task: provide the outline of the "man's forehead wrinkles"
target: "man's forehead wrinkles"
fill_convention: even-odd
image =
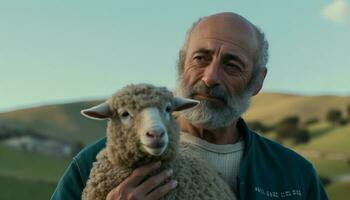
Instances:
[[[230,44],[238,47],[246,52],[248,52],[248,49],[243,47],[242,46],[237,44],[236,42],[232,42],[232,40],[225,39],[221,39],[216,37],[203,37],[203,39],[207,39],[216,40],[224,43],[228,43]],[[225,46],[227,46],[226,44]]]
[[[226,46],[228,46],[224,44],[230,43],[228,44],[230,44],[238,47],[246,52],[250,52],[246,49],[248,48],[241,47],[243,46],[237,44],[237,42],[235,42],[231,41],[233,40],[220,38],[216,37],[212,37],[208,36],[206,37],[201,37],[201,39],[205,39],[216,40],[222,42],[223,42],[224,45]]]
[[[255,32],[249,24],[249,26],[241,24],[228,24],[228,26],[221,26],[217,24],[212,24],[202,21],[195,27],[190,36],[190,39],[196,40],[207,39],[218,41],[222,43],[228,44],[236,46],[242,50],[246,53],[251,54],[255,54],[258,46],[256,39]]]
[[[207,39],[214,40],[222,42],[218,48],[217,49],[217,50],[221,50],[223,49],[228,50],[228,51],[224,53],[229,53],[242,56],[245,57],[249,54],[249,51],[245,48],[230,40],[215,38],[217,37],[202,37],[201,39]],[[216,47],[214,47],[210,44],[206,42],[202,42],[198,45],[200,46],[195,47],[192,52],[195,52],[200,49],[206,49],[207,51],[214,52],[216,49]],[[238,48],[239,50],[243,51],[243,53],[239,52],[233,48],[232,47],[233,46]],[[231,47],[227,45],[228,42],[231,46]],[[198,38],[196,39],[198,39],[201,40]],[[244,55],[245,54],[247,55]]]

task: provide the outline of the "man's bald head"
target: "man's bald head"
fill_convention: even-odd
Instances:
[[[255,54],[258,48],[258,44],[256,32],[252,24],[247,20],[239,15],[234,13],[230,13],[226,12],[227,13],[221,13],[209,16],[203,18],[195,25],[190,34],[189,41],[194,35],[202,37],[208,37],[206,38],[212,37],[216,35],[220,35],[223,37],[227,37],[228,41],[235,41],[246,46],[250,49],[254,50],[253,54]],[[245,33],[243,34],[237,34],[239,33]]]
[[[229,12],[225,12],[223,13],[219,13],[201,18],[196,22],[193,25],[188,32],[185,42],[182,48],[179,53],[178,68],[178,75],[181,76],[184,66],[187,53],[188,46],[190,42],[192,35],[207,37],[212,37],[210,36],[216,33],[223,33],[229,37],[228,40],[235,40],[247,47],[249,47],[245,49],[253,50],[255,52],[250,52],[255,55],[254,64],[254,69],[251,80],[250,79],[249,87],[253,87],[258,83],[262,83],[263,79],[259,75],[262,69],[266,67],[268,59],[268,43],[265,38],[264,33],[256,26],[243,17],[237,14]],[[244,34],[237,34],[236,35],[237,31],[244,32]]]

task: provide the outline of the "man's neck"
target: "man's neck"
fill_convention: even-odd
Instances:
[[[177,119],[178,122],[180,126],[181,131],[183,131],[196,137],[198,137],[211,143],[216,144],[231,144],[236,143],[239,139],[240,135],[236,125],[238,120],[235,120],[230,126],[222,128],[210,130],[201,127],[197,127],[195,126],[190,123],[180,115]]]

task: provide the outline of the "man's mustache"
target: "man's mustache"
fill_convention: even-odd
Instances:
[[[204,95],[205,95],[222,100],[225,104],[228,102],[230,96],[222,86],[218,85],[211,87],[206,86],[203,82],[200,82],[194,86],[191,90],[190,92],[190,96],[192,97],[199,94]]]

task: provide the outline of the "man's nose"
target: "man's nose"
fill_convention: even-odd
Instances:
[[[206,85],[208,87],[210,87],[221,84],[220,83],[220,64],[218,61],[214,60],[213,59],[212,63],[205,68],[205,71],[203,75],[202,80]]]

